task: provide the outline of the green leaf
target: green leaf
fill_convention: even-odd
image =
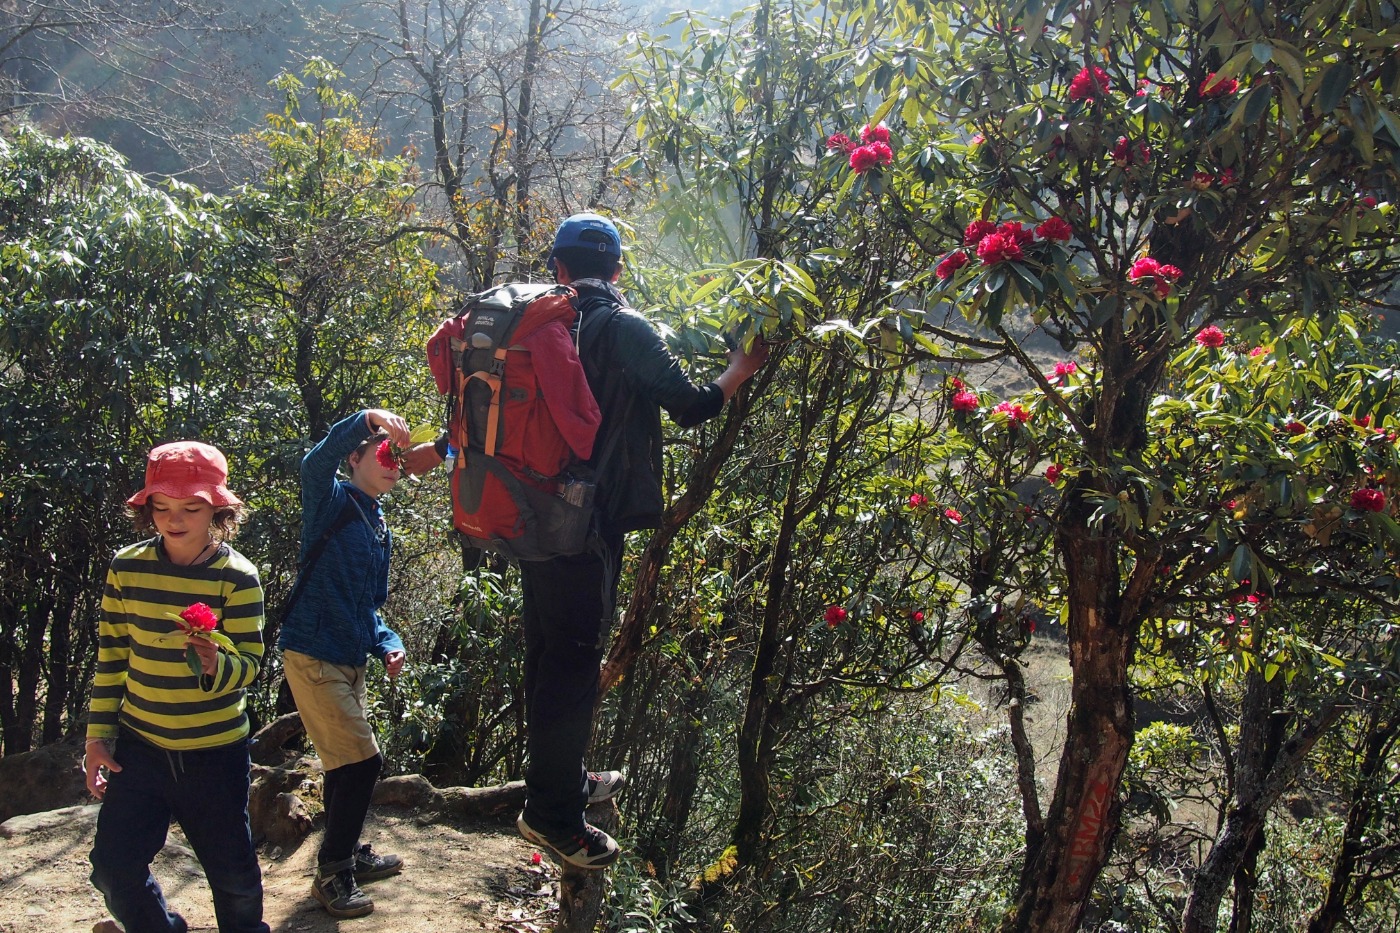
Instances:
[[[1242,108],[1242,114],[1244,122],[1251,125],[1259,122],[1268,110],[1272,97],[1273,87],[1265,83],[1252,89],[1247,95]]]
[[[202,677],[203,673],[202,665],[198,654],[192,645],[186,645],[186,661],[187,665],[196,677]]]
[[[1257,40],[1251,46],[1250,52],[1254,59],[1261,64],[1268,64],[1272,58],[1273,52],[1272,46],[1268,43],[1261,40]]]
[[[1352,79],[1352,70],[1347,62],[1340,62],[1328,68],[1323,74],[1315,101],[1316,109],[1323,113],[1329,113],[1337,108],[1350,87]]]
[[[1252,552],[1246,544],[1240,544],[1236,548],[1232,556],[1230,567],[1231,575],[1235,582],[1240,583],[1253,577],[1254,558]]]

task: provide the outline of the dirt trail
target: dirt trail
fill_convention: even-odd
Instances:
[[[259,850],[264,874],[266,920],[274,933],[312,933],[390,931],[397,933],[478,933],[538,933],[549,929],[555,912],[555,870],[547,858],[541,866],[532,866],[533,849],[508,826],[421,822],[411,811],[379,807],[371,812],[363,838],[380,851],[402,855],[407,867],[402,875],[365,885],[377,908],[369,917],[338,921],[327,916],[310,894],[310,880],[319,832],[291,851]],[[88,856],[99,806],[90,804],[16,818],[0,826],[0,933],[86,933],[107,916],[101,897],[88,882]],[[178,827],[173,826],[167,844],[157,858],[154,871],[172,905],[186,918],[192,931],[216,931],[212,907],[202,872]]]

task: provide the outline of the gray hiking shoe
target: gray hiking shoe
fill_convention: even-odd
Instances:
[[[626,778],[622,771],[610,770],[598,772],[587,771],[588,803],[592,804],[602,802],[613,798],[626,786]]]
[[[313,894],[331,916],[339,918],[348,918],[368,915],[374,908],[373,902],[359,887],[355,879],[354,858],[321,866],[313,883]]]
[[[356,849],[354,859],[354,877],[357,882],[364,883],[384,878],[399,873],[403,868],[403,862],[398,855],[391,854],[381,855],[374,852],[370,844],[363,844]]]
[[[585,822],[581,833],[548,838],[530,826],[523,811],[517,818],[517,828],[522,837],[534,845],[549,849],[566,862],[577,867],[587,869],[602,869],[616,861],[620,854],[620,847],[610,835]]]

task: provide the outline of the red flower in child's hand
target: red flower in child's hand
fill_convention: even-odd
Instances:
[[[218,620],[213,610],[206,603],[198,602],[189,606],[178,615],[183,622],[182,627],[188,632],[211,632],[217,627]]]
[[[1356,490],[1352,495],[1350,501],[1351,507],[1359,511],[1380,512],[1386,508],[1386,498],[1382,490],[1370,488]]]
[[[395,470],[400,469],[400,464],[394,450],[390,440],[385,439],[378,446],[375,453],[376,459],[379,465],[385,469]]]
[[[832,604],[827,607],[824,616],[825,620],[829,627],[835,627],[847,618],[847,613],[846,609],[838,605]]]

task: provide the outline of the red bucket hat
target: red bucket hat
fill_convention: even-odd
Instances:
[[[150,453],[147,462],[144,487],[126,501],[129,506],[138,507],[144,505],[151,494],[160,493],[174,499],[199,498],[216,507],[238,505],[242,503],[227,487],[227,462],[225,457],[216,447],[196,441],[179,441],[155,447]]]

